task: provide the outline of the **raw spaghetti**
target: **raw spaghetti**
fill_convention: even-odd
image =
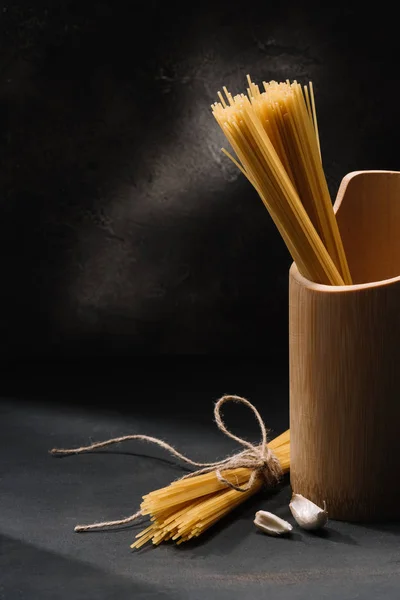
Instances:
[[[187,479],[181,480],[172,483],[168,486],[144,496],[141,506],[142,514],[151,516],[151,525],[138,534],[136,541],[132,544],[131,548],[139,548],[149,541],[156,545],[163,541],[174,540],[178,544],[199,536],[226,515],[260,490],[264,483],[262,477],[258,478],[254,485],[248,490],[243,492],[228,488],[225,484],[220,483],[216,477],[214,472]],[[289,472],[290,460],[290,432],[288,430],[268,444],[278,460],[284,473]],[[248,481],[251,473],[249,469],[244,468],[230,470],[224,473],[226,478],[239,485],[243,484]]]
[[[248,77],[248,95],[240,94],[234,96],[224,87],[226,98],[218,91],[220,101],[212,105],[212,112],[236,154],[237,160],[226,150],[222,149],[254,186],[273,219],[301,273],[315,282],[336,285],[351,284],[351,278],[340,234],[334,213],[322,165],[314,97],[312,85],[303,88],[295,81],[291,83],[263,82],[263,92]]]

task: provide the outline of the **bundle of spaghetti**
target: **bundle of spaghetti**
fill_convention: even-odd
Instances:
[[[317,118],[312,84],[303,87],[296,81],[291,83],[263,82],[264,92],[248,77],[248,95],[240,94],[234,96],[224,87],[226,98],[218,91],[219,101],[212,105],[213,114],[237,156],[237,160],[223,148],[224,153],[234,162],[255,188],[274,221],[301,273],[307,278],[319,283],[335,285],[351,284],[351,278],[339,230],[335,216],[321,160]]]
[[[164,541],[172,540],[179,544],[197,537],[261,489],[264,483],[262,476],[258,477],[254,484],[247,491],[238,491],[227,486],[217,478],[215,471],[206,473],[178,480],[163,488],[152,492],[143,497],[143,501],[141,505],[141,514],[150,516],[151,524],[137,535],[136,540],[131,547],[138,549],[151,540],[155,546]],[[280,464],[283,473],[289,472],[290,463],[290,432],[288,430],[268,443],[268,447],[273,451]],[[239,486],[245,484],[251,476],[251,470],[247,468],[228,469],[224,473],[224,477]]]
[[[244,450],[216,462],[200,463],[189,458],[161,439],[142,434],[131,434],[75,448],[54,448],[49,452],[54,456],[64,456],[83,453],[101,449],[130,440],[139,440],[157,445],[182,461],[199,469],[165,487],[144,495],[140,510],[130,516],[114,521],[103,521],[90,524],[74,526],[77,533],[130,524],[141,516],[149,516],[151,523],[147,528],[136,536],[137,540],[132,544],[132,548],[139,548],[151,540],[155,545],[171,539],[178,544],[197,537],[243,502],[256,493],[264,486],[269,487],[277,484],[283,474],[289,472],[290,462],[290,431],[288,430],[270,442],[267,438],[267,428],[258,411],[253,404],[243,397],[232,395],[224,395],[216,403],[214,409],[214,418],[219,430],[242,446]],[[234,434],[226,427],[221,414],[221,407],[229,401],[246,406],[252,411],[260,427],[261,439],[258,444],[254,444]]]

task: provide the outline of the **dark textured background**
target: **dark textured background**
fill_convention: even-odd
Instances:
[[[387,10],[367,12],[354,4],[277,2],[171,4],[148,0],[136,8],[107,0],[94,3],[60,0],[55,2],[5,3],[0,7],[0,266],[1,276],[0,313],[1,355],[9,358],[122,357],[159,354],[248,354],[261,352],[277,365],[287,362],[287,272],[291,260],[263,205],[251,187],[219,151],[224,139],[209,109],[223,83],[235,92],[243,90],[247,71],[256,79],[312,79],[315,85],[325,169],[333,197],[343,176],[351,170],[375,168],[398,169],[398,31]]]

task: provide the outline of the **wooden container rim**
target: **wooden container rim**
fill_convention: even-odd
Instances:
[[[309,280],[298,272],[297,264],[293,262],[289,271],[291,277],[304,287],[310,290],[322,293],[349,293],[376,288],[388,287],[396,283],[400,282],[400,275],[393,278],[365,283],[359,284],[336,286],[316,283]]]
[[[334,293],[338,294],[351,293],[376,288],[387,287],[400,282],[400,275],[387,279],[358,284],[338,286],[329,285],[316,283],[301,275],[294,261],[290,268],[289,273],[291,277],[304,287],[310,290],[322,293]],[[337,213],[340,208],[347,187],[350,181],[356,177],[361,176],[365,176],[369,174],[386,174],[399,176],[400,172],[385,170],[368,170],[364,171],[354,171],[347,174],[343,179],[339,188],[336,200],[334,204],[334,212]]]

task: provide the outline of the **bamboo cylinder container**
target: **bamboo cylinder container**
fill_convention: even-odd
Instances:
[[[350,172],[343,180],[334,206],[354,285],[337,287],[316,284],[301,276],[294,262],[289,274],[290,427],[291,433],[291,481],[294,493],[302,494],[319,505],[326,501],[329,516],[334,519],[354,521],[370,521],[398,519],[400,515],[400,252],[400,173],[387,171]]]

